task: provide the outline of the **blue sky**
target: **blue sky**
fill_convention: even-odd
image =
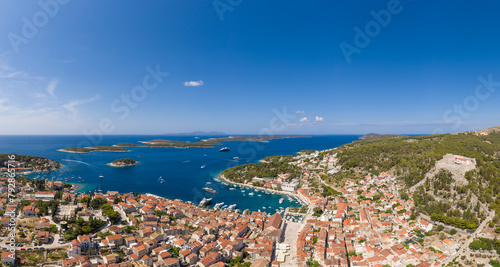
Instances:
[[[43,0],[39,1],[0,1],[0,108],[1,134],[80,134],[102,132],[106,134],[154,134],[197,131],[220,131],[233,134],[362,134],[367,132],[414,134],[476,130],[500,124],[500,35],[498,31],[500,3],[493,1],[340,1],[252,1],[245,0],[185,1],[94,1]],[[348,57],[341,47],[351,47]],[[151,90],[144,89],[144,80]]]

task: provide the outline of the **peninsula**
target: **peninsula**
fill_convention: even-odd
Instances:
[[[125,152],[129,151],[123,147],[165,147],[186,148],[190,148],[194,147],[199,148],[211,148],[216,145],[220,145],[224,142],[231,141],[263,142],[268,142],[269,140],[291,138],[305,137],[306,136],[294,135],[288,135],[286,136],[233,136],[214,138],[204,139],[197,142],[181,141],[158,139],[147,141],[143,141],[139,144],[135,143],[119,143],[112,146],[79,147],[72,147],[61,149],[58,151],[73,153],[87,153],[97,151],[121,152]]]
[[[135,159],[127,158],[122,158],[124,159],[119,159],[113,161],[113,162],[106,164],[113,167],[124,167],[133,166],[139,163],[140,162],[133,160]]]
[[[15,155],[5,154],[0,154],[0,172],[6,173],[9,168],[13,168],[16,169],[16,172],[27,174],[27,173],[36,172],[50,171],[60,169],[62,166],[58,161],[52,160],[46,158],[34,156],[26,155],[21,155],[13,154]],[[14,160],[9,160],[9,156],[14,156]]]

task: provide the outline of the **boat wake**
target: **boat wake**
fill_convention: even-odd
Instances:
[[[92,167],[94,167],[94,166],[85,162],[81,161],[66,159],[62,159],[63,161],[67,161],[79,163]]]

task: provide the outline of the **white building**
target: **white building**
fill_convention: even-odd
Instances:
[[[285,182],[280,184],[281,187],[283,191],[288,191],[293,192],[297,190],[299,185],[299,183],[294,181],[294,182],[287,183]]]

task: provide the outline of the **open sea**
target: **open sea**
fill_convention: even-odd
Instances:
[[[32,155],[44,157],[58,161],[65,166],[61,169],[44,174],[36,173],[28,175],[33,178],[45,178],[58,180],[81,185],[79,192],[88,192],[100,189],[104,192],[109,191],[149,193],[172,199],[180,199],[198,204],[203,197],[213,198],[212,204],[223,202],[227,205],[236,204],[239,210],[249,209],[253,211],[259,210],[273,213],[281,207],[301,206],[296,200],[280,195],[267,194],[263,191],[258,192],[244,188],[237,188],[231,191],[229,186],[213,180],[224,170],[233,166],[256,162],[267,156],[282,154],[291,155],[305,149],[320,150],[337,147],[358,139],[361,135],[332,135],[272,140],[267,143],[230,141],[213,148],[154,148],[136,147],[126,148],[131,152],[95,152],[82,154],[60,152],[59,149],[78,145],[82,141],[88,141],[86,136],[0,136],[0,153]],[[124,142],[134,143],[156,139],[181,140],[194,142],[203,139],[222,136],[203,136],[199,139],[194,136],[115,135],[114,135],[104,137],[97,145],[112,145]],[[134,166],[117,168],[106,165],[118,158],[132,158],[141,163]],[[206,186],[215,189],[219,194],[212,194],[201,190]],[[230,152],[219,152],[220,148],[226,146],[230,148]],[[279,204],[280,197],[286,198],[283,203]],[[161,175],[165,183],[158,182]],[[253,191],[253,196],[248,194]]]

